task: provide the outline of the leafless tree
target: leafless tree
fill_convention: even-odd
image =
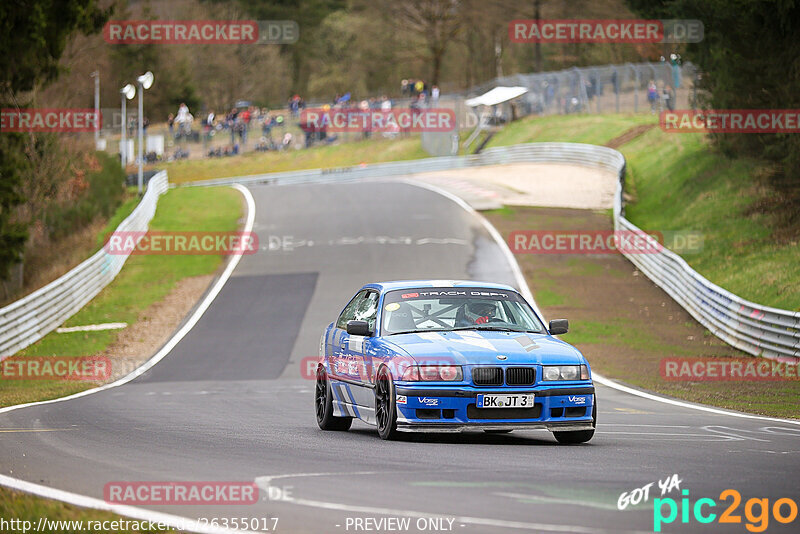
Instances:
[[[382,0],[383,7],[391,13],[396,24],[402,32],[407,32],[425,43],[426,60],[430,62],[431,74],[430,83],[437,86],[440,82],[443,60],[448,47],[458,34],[461,28],[459,13],[460,2],[456,0],[411,0],[400,2],[393,0]]]

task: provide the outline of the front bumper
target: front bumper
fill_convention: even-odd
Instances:
[[[553,387],[513,387],[491,388],[467,386],[451,387],[434,387],[399,383],[396,387],[397,426],[400,431],[455,432],[472,429],[493,430],[533,429],[539,428],[555,431],[589,430],[593,428],[594,387],[590,384]],[[530,408],[477,408],[477,396],[481,394],[534,394],[534,406]]]

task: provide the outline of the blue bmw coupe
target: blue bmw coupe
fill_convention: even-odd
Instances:
[[[576,348],[552,336],[567,333],[568,321],[554,320],[546,327],[527,301],[512,287],[481,282],[428,280],[424,281],[399,281],[367,284],[359,290],[321,337],[315,389],[315,409],[318,426],[324,430],[349,430],[354,417],[377,427],[380,438],[393,439],[399,431],[449,432],[476,429],[497,433],[521,429],[542,428],[551,431],[558,442],[571,444],[587,442],[593,437],[597,418],[595,391],[588,362]]]

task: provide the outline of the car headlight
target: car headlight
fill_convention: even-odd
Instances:
[[[407,368],[403,374],[402,381],[459,381],[463,380],[463,372],[461,366],[445,365],[429,365],[427,366],[412,366]]]
[[[543,366],[543,381],[549,381],[566,380],[570,381],[575,380],[589,380],[589,373],[587,365],[566,365],[564,366]]]

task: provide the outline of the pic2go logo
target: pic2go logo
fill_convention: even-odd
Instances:
[[[712,498],[701,498],[691,505],[688,497],[690,491],[682,490],[683,497],[680,504],[671,498],[655,498],[653,504],[653,532],[661,532],[663,524],[672,524],[681,514],[681,523],[690,523],[690,511],[697,522],[705,524],[713,522],[718,516],[709,509],[714,508],[718,505]],[[748,522],[744,525],[748,531],[757,533],[765,531],[769,524],[770,514],[778,523],[787,524],[792,522],[798,517],[798,507],[796,502],[788,498],[781,498],[774,501],[770,510],[770,500],[766,498],[751,498],[744,504],[744,515]],[[720,493],[719,499],[724,502],[730,498],[732,502],[719,517],[717,523],[734,524],[742,524],[742,517],[735,514],[742,501],[741,495],[737,490],[727,489]],[[668,515],[664,515],[666,510]]]

